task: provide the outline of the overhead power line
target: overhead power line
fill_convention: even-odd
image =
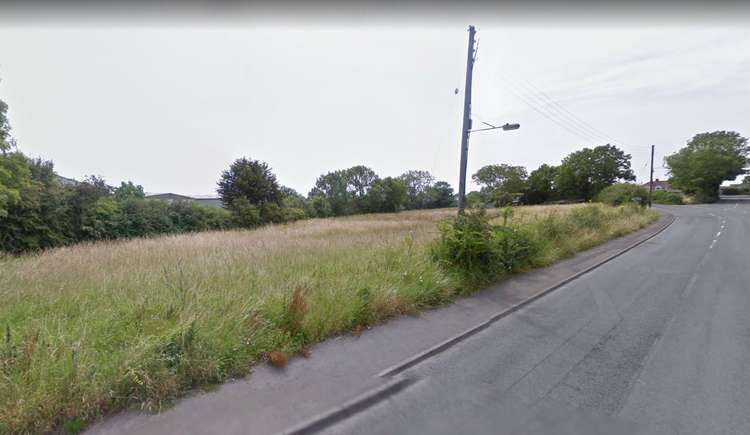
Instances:
[[[596,143],[601,142],[601,139],[588,133],[585,131],[570,125],[559,119],[518,91],[511,87],[507,89],[512,93],[529,107],[540,115],[567,131],[571,134],[587,142]]]
[[[501,74],[501,79],[508,85],[508,89],[530,108],[544,117],[572,134],[587,141],[598,143],[604,142],[617,144],[623,146],[623,142],[616,139],[593,126],[560,104],[553,100],[550,96],[528,81],[526,85]]]
[[[613,143],[623,144],[622,142],[598,129],[575,114],[552,98],[546,93],[540,89],[527,79],[521,78],[516,80],[518,80],[522,86],[524,86],[539,97],[559,113],[570,118],[573,122],[590,132]]]

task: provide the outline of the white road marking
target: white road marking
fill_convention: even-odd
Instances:
[[[709,249],[712,249],[717,240],[715,239],[714,239],[709,247]]]
[[[721,235],[721,231],[717,232],[717,235],[715,236],[719,237]]]

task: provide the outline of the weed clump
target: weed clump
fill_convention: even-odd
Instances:
[[[433,257],[445,270],[458,274],[471,285],[477,285],[491,281],[502,275],[516,271],[529,264],[538,251],[540,246],[527,228],[519,225],[493,225],[484,209],[477,209],[458,216],[455,220],[442,222],[439,227],[440,236],[431,249]],[[504,213],[504,220],[506,223],[510,213]]]

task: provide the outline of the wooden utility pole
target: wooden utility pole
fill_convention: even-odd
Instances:
[[[469,33],[469,39],[467,55],[466,78],[464,98],[464,109],[461,142],[460,173],[458,203],[459,214],[463,213],[465,205],[467,159],[468,152],[469,132],[471,129],[471,98],[473,69],[475,57],[475,52],[474,48],[475,42],[475,27],[471,24],[468,29]]]
[[[650,176],[649,190],[648,201],[648,205],[650,209],[652,206],[653,180],[653,176],[654,170],[653,171],[654,155],[654,150],[655,146],[653,144],[651,147],[651,155]]]

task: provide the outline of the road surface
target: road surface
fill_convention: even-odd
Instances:
[[[461,343],[401,374],[416,380],[410,387],[324,430],[329,433],[386,434],[520,433],[547,434],[750,434],[750,201],[724,199],[720,204],[662,207],[679,218],[658,236],[507,317]]]

